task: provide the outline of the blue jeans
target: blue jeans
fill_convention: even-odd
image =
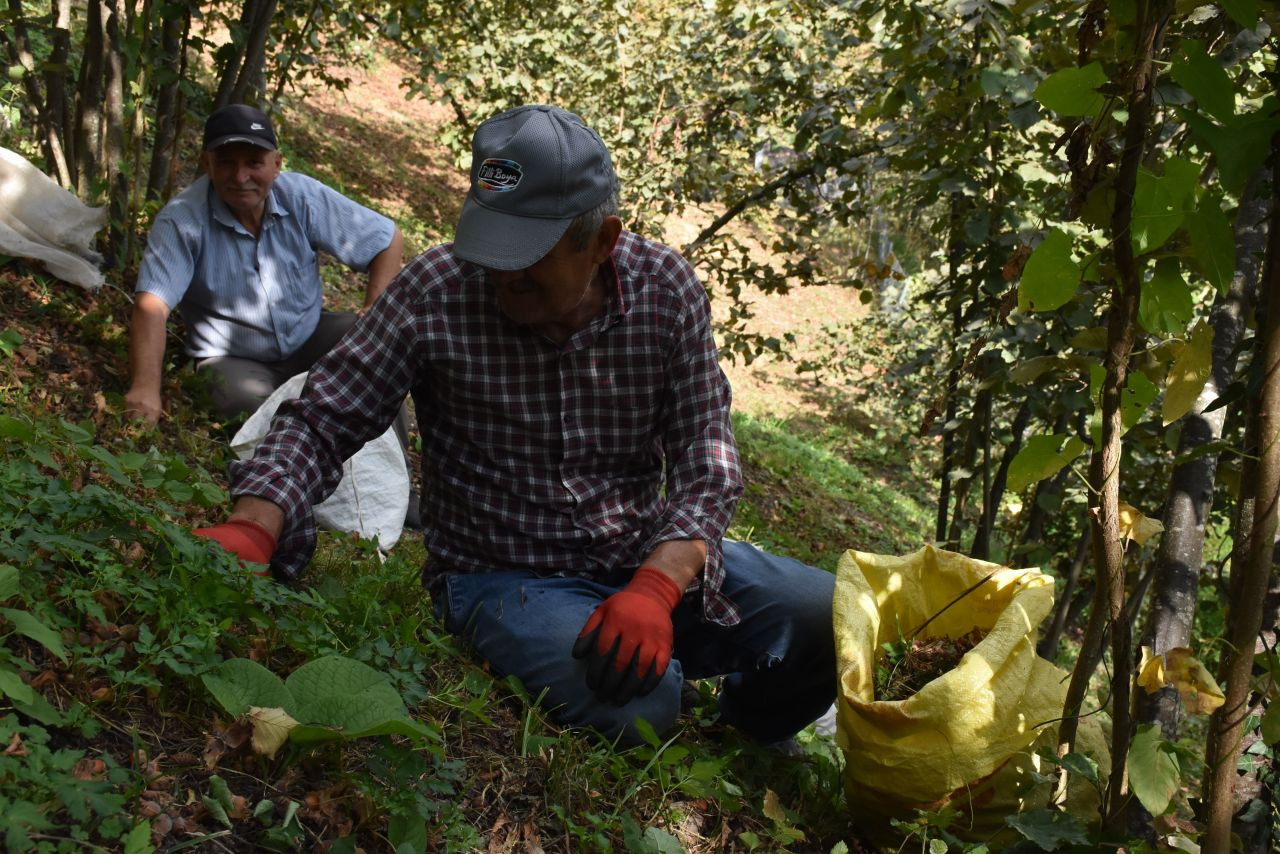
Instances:
[[[570,655],[576,638],[595,607],[622,587],[578,577],[541,577],[522,569],[447,575],[444,593],[434,605],[449,631],[461,637],[497,674],[515,676],[565,726],[593,728],[609,739],[632,745],[640,740],[633,721],[643,717],[659,734],[673,726],[679,713],[683,680],[725,675],[719,697],[721,720],[762,742],[778,741],[795,733],[826,711],[835,698],[836,680],[832,615],[833,575],[791,559],[770,555],[742,542],[723,541],[726,578],[723,591],[738,608],[742,619],[736,626],[720,626],[702,619],[696,597],[681,602],[672,614],[675,642],[673,660],[660,683],[651,693],[620,706],[597,701],[586,685],[586,663]]]

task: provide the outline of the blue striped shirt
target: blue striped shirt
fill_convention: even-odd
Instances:
[[[187,328],[186,352],[193,357],[233,356],[268,362],[286,358],[298,349],[315,330],[324,298],[316,250],[323,250],[358,272],[366,270],[374,257],[391,243],[395,225],[390,219],[363,206],[305,175],[282,171],[273,184],[258,239],[245,228],[211,188],[208,176],[202,176],[162,208],[151,229],[134,291],[152,293],[180,312]]]

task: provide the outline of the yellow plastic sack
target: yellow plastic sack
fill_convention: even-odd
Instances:
[[[914,820],[917,810],[933,811],[949,805],[964,816],[951,831],[976,840],[1006,829],[1005,816],[1048,803],[1052,788],[1040,775],[1039,747],[1056,744],[1058,718],[1062,712],[1068,674],[1035,654],[1036,629],[1053,608],[1053,580],[1034,569],[1014,570],[928,546],[901,558],[848,551],[838,563],[834,607],[839,680],[837,739],[846,759],[844,782],[853,819],[871,838],[888,843],[895,835],[890,819]],[[903,701],[875,701],[875,674],[883,643],[896,643],[933,616],[920,637],[959,638],[977,627],[988,634],[952,668]],[[1104,767],[1105,742],[1097,722],[1083,721],[1077,750],[1093,756]],[[954,604],[946,605],[990,574],[990,578]]]

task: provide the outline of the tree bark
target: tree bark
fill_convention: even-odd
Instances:
[[[102,4],[97,0],[87,2],[87,16],[82,63],[78,83],[75,128],[75,160],[73,172],[77,192],[84,198],[91,192],[91,186],[98,176],[98,156],[100,151],[103,116],[102,90],[103,86],[105,38]]]
[[[105,36],[104,55],[106,70],[104,108],[105,130],[102,143],[102,162],[105,175],[110,183],[108,236],[106,256],[121,266],[125,260],[126,234],[129,229],[129,182],[124,163],[125,149],[124,104],[124,60],[121,39],[121,16],[119,10],[119,0],[107,0],[102,4],[105,21]]]
[[[1102,422],[1101,441],[1090,458],[1090,482],[1099,505],[1092,509],[1095,559],[1098,577],[1087,638],[1095,641],[1100,654],[1102,641],[1109,629],[1114,672],[1112,680],[1112,762],[1104,822],[1109,830],[1121,830],[1127,793],[1126,761],[1130,738],[1130,708],[1132,657],[1130,627],[1124,622],[1125,596],[1124,550],[1119,528],[1119,502],[1123,430],[1121,404],[1134,342],[1141,289],[1141,270],[1133,254],[1131,228],[1133,200],[1138,170],[1146,148],[1154,79],[1153,59],[1173,7],[1172,0],[1154,0],[1144,9],[1140,4],[1134,58],[1129,84],[1128,111],[1123,149],[1115,183],[1115,200],[1110,230],[1117,275],[1108,309],[1106,371],[1101,397]],[[1074,744],[1079,710],[1096,661],[1089,661],[1086,648],[1072,675],[1059,738],[1059,755],[1065,755]]]
[[[162,23],[159,52],[154,73],[158,80],[160,73],[167,71],[170,75],[158,86],[155,111],[153,119],[154,139],[146,186],[146,199],[151,200],[164,198],[167,187],[173,145],[177,134],[177,110],[179,87],[182,75],[181,54],[182,43],[189,25],[190,17],[188,12],[184,15],[165,18]]]
[[[1163,521],[1164,529],[1155,560],[1152,604],[1142,642],[1158,656],[1174,648],[1191,646],[1204,544],[1205,526],[1212,509],[1219,453],[1210,453],[1177,465],[1173,471]],[[1257,257],[1266,247],[1265,221],[1270,205],[1265,176],[1260,173],[1251,180],[1240,203],[1235,222],[1237,268],[1227,294],[1218,298],[1209,318],[1214,332],[1212,373],[1191,412],[1182,421],[1177,455],[1183,456],[1222,438],[1228,407],[1204,412],[1231,383],[1238,362],[1236,351],[1257,283],[1260,263]],[[1165,739],[1175,739],[1183,705],[1173,685],[1154,694],[1138,693],[1136,718],[1139,723],[1160,723]]]
[[[1025,399],[1014,417],[1011,427],[1011,438],[1002,456],[985,499],[981,524],[976,533],[970,552],[973,557],[986,560],[989,556],[995,516],[1003,497],[1007,482],[1008,471],[1013,459],[1020,449],[1031,415],[1030,399]]]
[[[1211,716],[1206,760],[1205,797],[1206,829],[1201,848],[1207,854],[1226,854],[1230,849],[1237,762],[1243,738],[1244,724],[1249,713],[1255,642],[1261,626],[1264,600],[1272,569],[1280,488],[1280,205],[1271,210],[1262,293],[1266,294],[1260,309],[1255,354],[1255,370],[1261,371],[1262,387],[1250,420],[1257,450],[1252,470],[1253,498],[1248,531],[1238,530],[1238,542],[1244,540],[1234,559],[1228,604],[1227,641],[1223,666],[1225,703]],[[1280,181],[1280,135],[1272,140],[1273,181]]]
[[[74,162],[74,135],[71,106],[67,96],[67,71],[70,46],[71,0],[52,0],[52,24],[50,32],[51,49],[49,66],[45,72],[46,110],[49,122],[46,132],[53,153],[54,163],[59,179],[65,188],[69,189],[73,187],[70,164]]]
[[[244,0],[239,23],[231,27],[231,41],[219,50],[217,54],[222,54],[222,67],[214,100],[214,109],[231,104],[231,94],[242,67],[247,43],[257,12],[257,7],[264,0]]]
[[[243,62],[229,96],[229,103],[247,103],[251,90],[257,96],[254,100],[261,101],[265,84],[264,69],[266,46],[270,31],[270,23],[275,11],[277,0],[258,0],[252,27],[247,36]]]

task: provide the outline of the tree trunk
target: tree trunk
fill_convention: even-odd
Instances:
[[[161,42],[154,73],[159,81],[162,72],[170,72],[157,91],[155,113],[153,117],[154,139],[146,187],[146,198],[152,200],[164,198],[167,189],[172,150],[177,134],[177,110],[179,87],[182,75],[182,44],[189,25],[190,16],[188,12],[180,16],[172,16],[164,19],[161,32]]]
[[[98,0],[87,2],[87,15],[82,64],[78,83],[75,128],[75,161],[73,169],[77,191],[82,198],[87,198],[92,191],[92,185],[98,176],[98,155],[100,151],[103,115],[102,90],[103,85],[105,40],[102,4]]]
[[[107,0],[102,4],[105,18],[105,62],[106,70],[104,108],[105,130],[103,137],[102,160],[105,175],[110,183],[110,191],[107,255],[119,267],[126,259],[126,235],[130,229],[129,216],[129,180],[124,161],[125,151],[124,107],[124,60],[121,39],[121,16],[119,12],[119,0]]]
[[[1164,530],[1155,559],[1153,599],[1142,643],[1159,656],[1172,649],[1191,646],[1204,542],[1205,526],[1212,509],[1219,454],[1213,452],[1185,462],[1173,470],[1163,521]],[[1237,269],[1227,294],[1217,300],[1210,319],[1214,332],[1212,374],[1191,412],[1182,421],[1178,453],[1180,457],[1222,437],[1228,409],[1223,406],[1207,413],[1203,411],[1227,388],[1235,374],[1237,359],[1236,348],[1244,329],[1244,324],[1259,273],[1258,255],[1266,248],[1265,220],[1270,204],[1265,177],[1261,172],[1251,180],[1240,203],[1235,224]],[[1165,739],[1175,739],[1183,705],[1173,685],[1153,694],[1138,692],[1136,719],[1139,723],[1160,723]]]
[[[1056,660],[1059,642],[1068,622],[1081,572],[1088,558],[1090,538],[1090,527],[1086,526],[1077,541],[1074,553],[1063,576],[1064,582],[1062,589],[1058,593],[1049,627],[1037,645],[1037,654],[1049,660]]]
[[[262,101],[264,85],[264,64],[267,40],[270,33],[270,25],[276,6],[277,0],[259,0],[256,5],[252,28],[248,31],[243,63],[229,97],[229,103],[247,103],[251,91],[256,94],[255,100]]]
[[[1173,6],[1172,0],[1154,0],[1145,10],[1140,7],[1129,92],[1124,147],[1117,172],[1110,232],[1117,274],[1108,311],[1108,339],[1105,360],[1106,375],[1101,394],[1102,425],[1100,445],[1093,450],[1090,463],[1090,482],[1099,505],[1092,509],[1095,560],[1098,574],[1093,609],[1086,637],[1097,641],[1099,654],[1102,640],[1110,630],[1113,666],[1111,768],[1108,797],[1103,820],[1109,830],[1120,830],[1127,798],[1126,761],[1130,738],[1130,705],[1132,660],[1130,627],[1124,622],[1125,596],[1124,550],[1119,528],[1119,502],[1123,430],[1121,406],[1134,341],[1141,290],[1141,272],[1132,250],[1131,221],[1137,175],[1146,147],[1154,81],[1153,59]],[[1060,755],[1065,755],[1074,744],[1077,716],[1096,661],[1089,661],[1086,648],[1072,674],[1059,741]]]
[[[960,237],[961,219],[959,194],[953,193],[950,200],[948,242],[947,246],[948,280],[951,285],[950,310],[952,325],[952,359],[956,362],[948,374],[944,411],[942,463],[940,473],[939,494],[934,541],[941,546],[946,546],[948,527],[948,515],[952,498],[952,481],[951,474],[955,467],[955,422],[957,415],[957,399],[963,358],[958,344],[963,322],[963,308],[958,282],[958,267],[963,255],[963,244]]]
[[[977,531],[970,552],[973,557],[985,560],[989,559],[990,547],[996,513],[1001,503],[1007,482],[1008,471],[1013,459],[1020,449],[1024,435],[1030,420],[1031,410],[1030,399],[1024,399],[1011,425],[1011,439],[1004,452],[985,499],[982,517],[982,522]]]
[[[1244,542],[1234,556],[1228,606],[1227,641],[1223,666],[1225,703],[1211,716],[1206,760],[1205,795],[1206,829],[1201,848],[1207,854],[1225,854],[1229,851],[1238,761],[1245,721],[1251,710],[1250,697],[1256,638],[1260,630],[1277,529],[1277,508],[1280,497],[1280,206],[1272,205],[1262,292],[1265,296],[1260,307],[1254,366],[1262,375],[1262,387],[1250,420],[1256,443],[1246,450],[1256,450],[1255,462],[1246,466],[1247,481],[1253,485],[1249,530],[1237,530],[1237,542]],[[1280,181],[1280,137],[1273,139],[1273,181]]]
[[[70,164],[74,162],[74,133],[71,108],[66,92],[68,60],[70,48],[71,0],[52,0],[52,24],[50,32],[51,49],[49,66],[45,72],[46,111],[49,123],[45,131],[53,153],[54,163],[59,179],[65,188],[71,189],[73,185]]]
[[[262,0],[244,0],[239,23],[231,28],[231,40],[216,53],[223,63],[213,105],[216,109],[231,103],[231,94],[242,67],[245,54],[245,47],[255,19],[257,7]]]

